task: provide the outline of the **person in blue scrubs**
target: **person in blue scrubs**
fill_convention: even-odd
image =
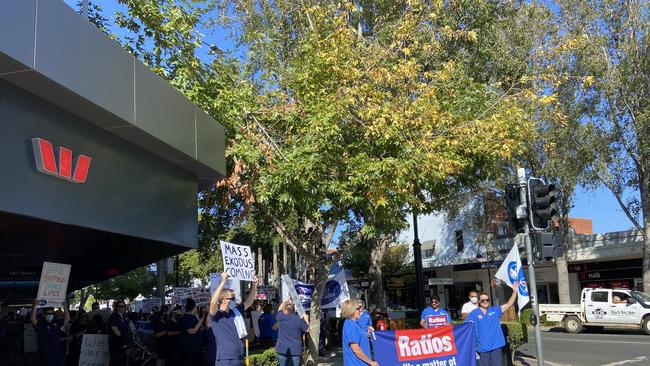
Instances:
[[[301,364],[302,349],[302,337],[304,333],[308,332],[309,328],[309,318],[306,313],[302,319],[295,311],[295,307],[293,303],[289,301],[285,301],[279,307],[277,313],[277,322],[274,326],[278,333],[278,336],[275,348],[280,366],[298,366]]]
[[[62,342],[66,336],[62,329],[64,325],[70,322],[70,317],[67,309],[67,305],[63,303],[64,313],[64,318],[59,320],[55,319],[54,308],[46,308],[42,317],[37,319],[36,314],[36,308],[37,302],[35,299],[31,307],[30,320],[36,332],[37,338],[39,365],[46,366],[63,366],[64,362],[65,351],[62,347],[65,343]]]
[[[363,333],[357,322],[361,313],[356,300],[349,299],[343,302],[341,306],[341,316],[345,318],[342,332],[343,362],[343,366],[363,366],[367,365],[374,366],[378,366],[377,362],[372,360],[370,356],[363,351],[361,345],[365,337],[367,342],[367,331]]]
[[[451,324],[451,318],[448,312],[440,307],[440,298],[436,295],[431,296],[431,306],[427,307],[421,314],[420,326],[423,328],[429,328]]]
[[[216,366],[241,366],[243,362],[244,346],[243,339],[247,336],[244,316],[246,310],[254,304],[258,281],[256,277],[253,279],[251,290],[243,304],[236,304],[234,291],[224,288],[228,278],[228,274],[224,272],[221,277],[221,282],[215,291],[211,298],[209,312],[212,319],[212,329],[215,340],[216,350]]]
[[[195,366],[198,362],[200,341],[198,338],[202,325],[196,314],[197,314],[196,302],[191,298],[187,298],[185,308],[185,313],[178,320],[178,324],[181,331],[177,338],[179,348],[181,365],[188,366]]]
[[[128,319],[125,315],[126,310],[126,306],[124,301],[119,300],[114,303],[114,310],[109,319],[109,338],[110,366],[125,366],[127,361],[126,354],[126,350],[128,346],[128,338],[131,332]]]
[[[263,309],[263,313],[258,320],[259,334],[260,334],[259,339],[262,340],[276,340],[278,337],[278,331],[274,329],[274,325],[276,325],[276,317],[273,313],[273,306],[270,304],[266,304]]]
[[[500,323],[501,315],[514,305],[515,300],[517,296],[519,283],[514,281],[513,286],[513,292],[507,303],[499,306],[489,306],[490,303],[488,294],[484,292],[480,293],[479,298],[479,307],[471,312],[465,320],[466,323],[474,323],[475,327],[477,342],[477,350],[480,358],[477,361],[477,366],[502,366],[502,348],[506,343]]]
[[[370,334],[374,329],[372,326],[372,321],[369,313],[365,309],[365,302],[362,300],[357,300],[357,306],[361,315],[357,321],[361,332],[366,335],[366,337],[362,337],[362,341],[360,345],[363,352],[367,355],[372,355],[371,350],[369,338]]]

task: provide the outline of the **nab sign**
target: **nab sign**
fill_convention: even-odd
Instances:
[[[376,331],[372,341],[376,360],[381,365],[418,366],[474,366],[476,362],[476,346],[474,324],[462,324],[454,326],[449,325],[425,329],[410,330]]]
[[[79,154],[73,169],[73,154],[72,150],[63,147],[59,147],[58,152],[58,165],[53,146],[50,141],[40,138],[32,138],[32,142],[37,170],[42,173],[75,183],[83,183],[86,181],[91,162],[91,158],[85,155]]]

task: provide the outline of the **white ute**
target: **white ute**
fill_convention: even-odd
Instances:
[[[607,327],[630,328],[641,328],[650,336],[650,295],[639,291],[624,289],[593,289],[587,288],[582,290],[580,304],[539,304],[540,316],[546,315],[546,320],[553,322],[562,322],[567,332],[572,333],[579,333],[585,328],[600,329]]]

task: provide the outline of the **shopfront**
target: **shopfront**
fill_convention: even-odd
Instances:
[[[636,288],[642,291],[642,258],[633,259],[609,261],[570,264],[568,269],[570,273],[577,273],[581,288],[628,288],[626,289]]]
[[[0,301],[7,303],[24,303],[35,296],[43,260],[73,265],[68,290],[80,288],[195,247],[197,243],[197,193],[225,174],[224,128],[61,1],[28,1],[12,0],[0,4],[0,33],[11,37],[0,37],[0,153],[2,164],[0,183]]]

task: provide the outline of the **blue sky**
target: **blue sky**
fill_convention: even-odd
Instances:
[[[576,193],[575,201],[574,207],[571,212],[572,217],[588,218],[592,219],[594,232],[597,233],[626,230],[632,228],[633,224],[628,220],[614,197],[608,190],[601,188],[594,191],[579,188]],[[216,28],[211,30],[202,30],[206,42],[214,44],[224,51],[234,51],[234,45],[232,41],[228,39],[226,32],[222,29]],[[112,23],[114,20],[114,13],[117,11],[123,11],[126,9],[117,3],[117,0],[93,0],[94,3],[100,6],[104,9],[104,15]],[[78,0],[63,0],[69,5],[74,7]]]

